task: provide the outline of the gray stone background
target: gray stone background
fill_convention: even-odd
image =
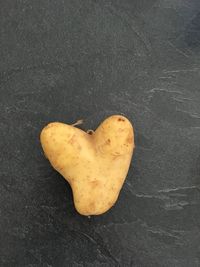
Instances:
[[[6,0],[0,2],[0,266],[17,267],[83,266],[186,267],[200,267],[200,0],[83,0],[45,0],[27,1]],[[136,148],[130,171],[117,203],[110,211],[101,216],[88,218],[79,215],[74,209],[71,190],[66,181],[52,169],[42,152],[39,140],[40,130],[51,121],[59,121],[72,123],[79,119],[84,119],[83,129],[94,128],[107,116],[116,113],[125,114],[135,124]]]

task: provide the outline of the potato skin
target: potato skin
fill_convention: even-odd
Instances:
[[[70,184],[72,188],[75,206],[78,212],[83,215],[98,215],[104,213],[113,206],[117,199],[122,186],[127,175],[134,147],[134,133],[133,128],[128,119],[120,115],[113,115],[102,122],[95,132],[91,135],[73,126],[57,122],[48,124],[42,131],[40,138],[43,150],[52,165]]]

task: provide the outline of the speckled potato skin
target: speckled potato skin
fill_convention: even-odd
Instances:
[[[62,123],[56,122],[48,124],[42,131],[40,136],[42,147],[46,156],[49,160],[52,166],[68,181],[72,188],[75,206],[78,212],[83,215],[98,215],[107,211],[113,206],[117,199],[127,174],[130,164],[134,147],[134,135],[133,128],[128,119],[120,115],[113,115],[105,120],[92,135],[89,134],[73,126]]]

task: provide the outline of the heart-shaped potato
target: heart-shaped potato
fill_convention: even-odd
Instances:
[[[56,122],[48,124],[42,131],[40,135],[42,147],[46,156],[49,160],[52,166],[68,181],[72,188],[75,206],[78,212],[83,215],[98,215],[104,213],[113,206],[117,199],[127,174],[130,164],[134,147],[134,135],[133,128],[128,119],[120,115],[113,115],[105,120],[91,135],[84,131],[73,126],[62,123]]]

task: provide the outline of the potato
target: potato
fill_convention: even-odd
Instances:
[[[52,166],[68,181],[72,188],[75,207],[80,214],[85,215],[98,215],[103,213],[110,209],[115,204],[127,174],[131,160],[134,147],[134,135],[133,128],[128,119],[120,115],[113,115],[105,120],[91,135],[84,131],[73,126],[62,123],[56,122],[48,124],[42,131],[40,136],[42,147],[46,156],[49,160]]]

